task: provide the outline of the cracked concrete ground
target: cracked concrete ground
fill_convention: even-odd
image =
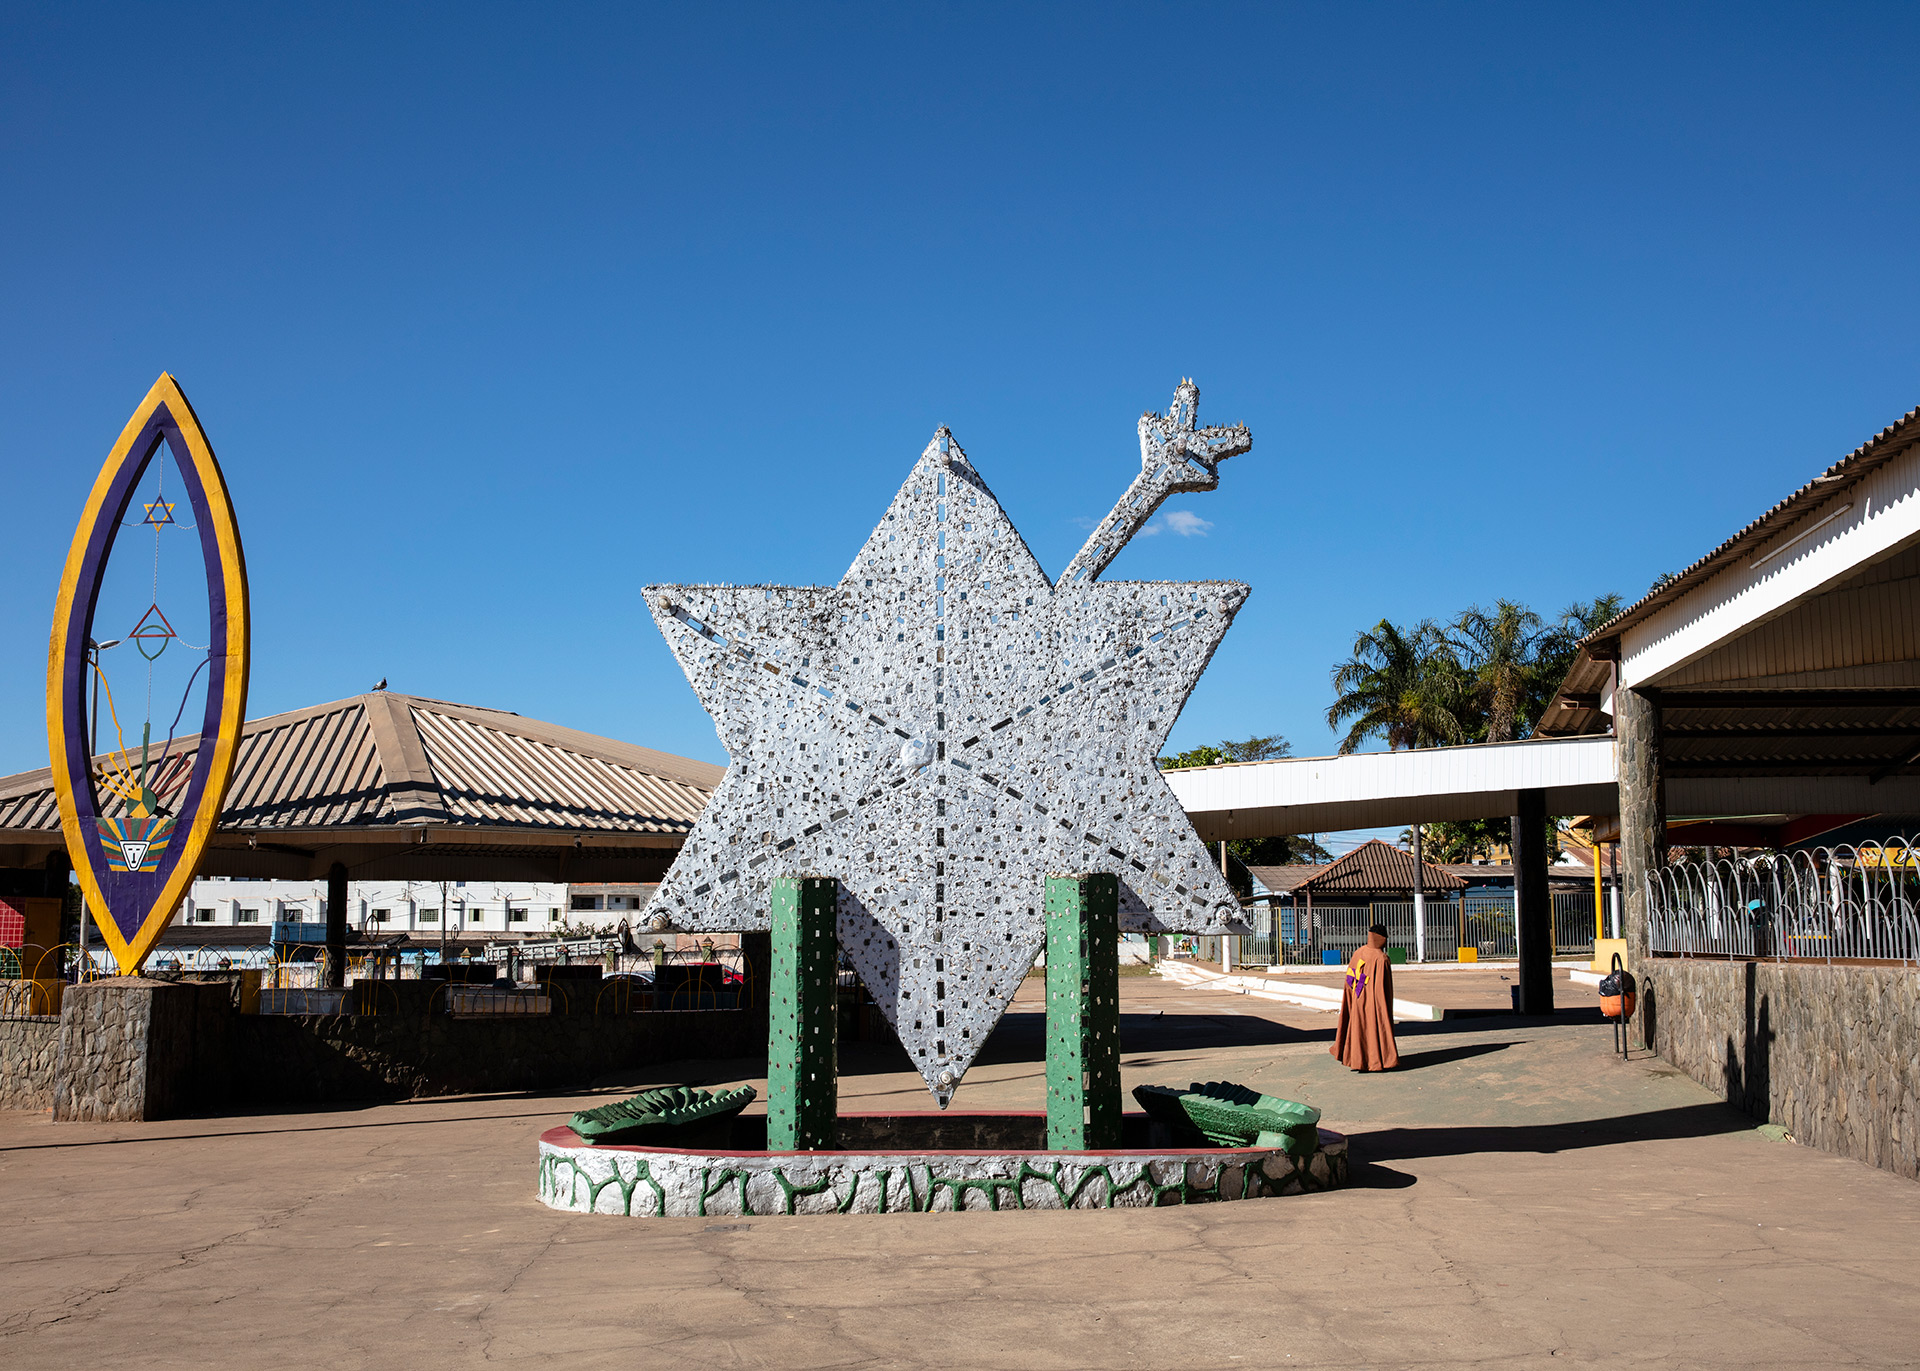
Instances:
[[[1402,1027],[1403,1070],[1355,1077],[1326,1055],[1332,1020],[1324,1014],[1130,977],[1122,983],[1127,1084],[1228,1078],[1315,1103],[1355,1140],[1356,1188],[1329,1195],[1157,1211],[639,1221],[554,1214],[534,1202],[535,1136],[592,1094],[464,1098],[126,1125],[53,1125],[45,1114],[0,1114],[0,1362],[10,1368],[324,1365],[335,1369],[474,1365],[872,1367],[1528,1366],[1567,1363],[1761,1367],[1913,1364],[1920,1322],[1920,1186],[1852,1162],[1772,1140],[1659,1060],[1609,1057],[1610,1033],[1587,1009],[1540,1021],[1491,1015]],[[955,1101],[961,1108],[1041,1107],[1038,982],[1029,982]],[[843,1108],[929,1108],[929,1096],[898,1050],[852,1043],[844,1050]],[[687,1062],[619,1082],[755,1080],[753,1062]],[[1563,981],[1563,1005],[1592,1003]]]

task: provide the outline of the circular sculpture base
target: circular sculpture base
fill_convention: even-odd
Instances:
[[[1013,1145],[1045,1134],[1042,1114],[949,1114],[841,1115],[841,1151],[787,1152],[588,1144],[565,1125],[550,1129],[539,1138],[538,1199],[555,1210],[639,1217],[689,1217],[978,1210],[1135,1208],[1277,1197],[1340,1188],[1349,1180],[1346,1137],[1321,1129],[1318,1151],[1299,1159],[1276,1147],[1225,1148],[1146,1145],[1095,1151],[1049,1151]],[[1128,1116],[1126,1134],[1145,1135],[1151,1127],[1143,1116]]]

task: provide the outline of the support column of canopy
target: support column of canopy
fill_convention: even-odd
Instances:
[[[1416,823],[1411,826],[1412,852],[1414,863],[1413,911],[1415,939],[1414,956],[1415,963],[1425,962],[1425,909],[1422,825]]]
[[[1107,872],[1047,877],[1044,902],[1046,940],[1047,1146],[1049,1150],[1084,1150],[1120,1146],[1121,1108],[1119,1061],[1117,877]]]
[[[835,1146],[837,1118],[838,943],[836,929],[836,880],[815,875],[774,878],[771,895],[771,965],[768,1005],[768,1148],[775,1151],[824,1149]]]
[[[325,944],[326,986],[338,989],[345,985],[347,921],[348,877],[347,867],[336,861],[330,867],[327,874],[326,939]]]
[[[1661,706],[1633,690],[1621,688],[1614,693],[1619,806],[1618,879],[1624,911],[1622,934],[1627,942],[1629,966],[1639,973],[1649,954],[1648,886],[1666,864],[1666,813]]]
[[[1510,838],[1514,865],[1516,934],[1518,945],[1519,1007],[1521,1014],[1542,1015],[1554,1013],[1552,974],[1554,934],[1546,845],[1547,816],[1544,790],[1532,789],[1517,792],[1517,812],[1511,820]]]

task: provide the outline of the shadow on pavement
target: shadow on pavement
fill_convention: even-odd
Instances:
[[[1416,1052],[1402,1052],[1396,1070],[1400,1072],[1423,1069],[1504,1050],[1511,1046],[1524,1044],[1525,1039],[1496,1042],[1458,1045],[1454,1047],[1430,1049]]]
[[[1515,1153],[1549,1154],[1640,1141],[1697,1138],[1752,1130],[1753,1122],[1724,1104],[1708,1103],[1593,1120],[1533,1125],[1412,1128],[1388,1128],[1355,1136],[1354,1151],[1369,1163],[1484,1154]]]
[[[1164,1012],[1120,1014],[1120,1046],[1126,1055],[1210,1047],[1236,1047],[1296,1043],[1331,1037],[1331,1023],[1325,1031],[1300,1030],[1253,1014],[1224,1013],[1220,1015]],[[1014,1012],[1003,1017],[976,1060],[982,1064],[1045,1061],[1045,1014]]]
[[[1186,1052],[1202,1048],[1258,1046],[1332,1040],[1332,1023],[1324,1029],[1303,1030],[1250,1014],[1121,1013],[1121,1050],[1129,1056],[1145,1053]],[[1011,1012],[1001,1020],[975,1059],[975,1065],[1042,1064],[1045,1060],[1045,1017],[1043,1013]],[[840,1048],[840,1074],[845,1077],[912,1071],[915,1067],[897,1042],[842,1041]]]
[[[1402,1189],[1414,1186],[1418,1183],[1417,1177],[1370,1161],[1363,1161],[1356,1158],[1350,1161],[1350,1177],[1347,1189]]]

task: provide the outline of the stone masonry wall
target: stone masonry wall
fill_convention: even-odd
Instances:
[[[1920,978],[1911,968],[1842,966],[1658,958],[1639,961],[1643,1030],[1658,1053],[1756,1119],[1783,1125],[1801,1142],[1912,1178],[1920,1179]]]
[[[681,1059],[760,1057],[766,1052],[766,1009],[460,1018],[404,1010],[337,1016],[240,1015],[224,985],[99,982],[71,989],[60,1017],[0,1019],[0,1109],[54,1109],[61,1120],[92,1121],[169,1117],[245,1101],[318,1102],[582,1086],[612,1071]]]
[[[41,1110],[50,1108],[53,1100],[54,1067],[59,1035],[58,1016],[45,1015],[0,1019],[0,1110]]]
[[[617,1069],[687,1058],[758,1057],[766,1052],[765,1010],[651,1012],[617,1016],[565,1015],[473,1019],[402,1014],[319,1016],[267,1015],[234,1016],[232,1080],[235,1099],[307,1101],[408,1097],[579,1086]]]
[[[63,999],[54,1076],[53,1112],[56,1120],[94,1122],[167,1118],[216,1101],[225,1093],[231,1011],[226,987],[156,982],[137,977],[114,977],[69,987]]]

